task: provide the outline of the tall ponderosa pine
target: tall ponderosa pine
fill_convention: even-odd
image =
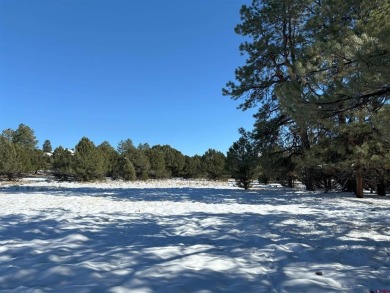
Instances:
[[[388,103],[390,95],[390,41],[387,33],[390,28],[390,22],[388,15],[390,8],[390,3],[386,1],[350,0],[352,1],[324,1],[315,6],[315,13],[310,19],[308,27],[313,37],[314,42],[306,51],[306,55],[310,57],[302,63],[301,75],[306,77],[307,83],[313,98],[304,108],[310,107],[317,109],[317,114],[328,134],[340,141],[340,146],[344,146],[344,157],[339,158],[345,167],[341,169],[344,173],[349,170],[353,172],[355,178],[354,191],[358,197],[363,197],[364,182],[375,181],[370,174],[372,170],[368,163],[371,157],[383,156],[374,145],[381,144],[381,138],[380,127],[373,127],[373,121],[378,119],[378,112]],[[389,123],[385,119],[378,124]],[[383,185],[380,178],[378,185]]]
[[[234,100],[245,96],[244,102],[241,106],[243,110],[253,107],[260,106],[257,117],[256,130],[258,140],[267,145],[261,152],[265,155],[270,150],[278,146],[288,151],[295,150],[298,154],[305,150],[310,149],[311,145],[308,125],[304,119],[292,119],[292,115],[300,110],[296,107],[291,108],[290,99],[305,100],[305,87],[298,73],[299,59],[302,55],[301,50],[307,45],[306,32],[302,28],[302,24],[306,21],[310,8],[310,1],[286,0],[276,1],[270,0],[260,1],[254,0],[251,6],[243,6],[241,10],[241,17],[242,23],[236,27],[236,32],[252,40],[243,43],[240,47],[241,53],[248,56],[245,65],[240,67],[236,70],[236,79],[239,83],[229,82],[224,90],[224,94],[231,96]],[[304,181],[308,190],[314,190],[314,185],[311,170],[305,170]],[[282,88],[290,87],[289,96],[286,96]]]
[[[357,184],[355,190],[357,196],[362,196],[364,172],[368,170],[363,163],[348,154],[359,153],[368,158],[373,151],[377,157],[379,152],[368,147],[368,140],[382,135],[357,133],[357,137],[366,138],[356,140],[346,135],[344,129],[359,129],[359,125],[370,123],[380,110],[388,101],[390,89],[389,79],[390,57],[390,41],[387,33],[390,27],[388,15],[390,3],[383,0],[374,1],[362,0],[340,1],[329,0],[321,1],[306,1],[290,0],[274,1],[270,0],[258,1],[254,0],[250,7],[244,6],[241,10],[242,23],[237,26],[236,31],[251,40],[241,45],[240,50],[247,55],[246,65],[237,69],[236,74],[237,84],[232,82],[228,83],[224,93],[235,99],[245,97],[242,109],[260,106],[254,132],[263,155],[272,150],[281,150],[293,155],[293,162],[300,162],[295,165],[301,168],[307,189],[312,190],[324,176],[338,178],[337,169],[344,163],[344,174],[347,168],[351,169],[355,175]],[[330,153],[324,149],[326,140],[332,141],[337,138],[346,140],[339,144],[339,150]],[[332,160],[338,167],[333,169],[326,163]],[[320,154],[333,156],[331,158],[319,157]],[[347,148],[340,151],[342,145]],[[357,145],[349,146],[349,142]]]
[[[12,141],[16,144],[17,144],[26,149],[36,149],[36,144],[37,146],[38,141],[35,136],[34,132],[30,127],[23,124],[20,124],[18,128],[14,131],[12,137]]]

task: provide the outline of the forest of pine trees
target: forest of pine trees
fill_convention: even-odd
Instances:
[[[106,140],[97,146],[89,139],[83,136],[73,149],[64,149],[61,145],[53,150],[49,139],[44,142],[42,148],[38,148],[38,142],[32,129],[24,124],[20,124],[17,130],[5,129],[0,136],[0,175],[9,180],[13,180],[32,173],[48,172],[60,180],[69,180],[84,181],[99,180],[109,176],[113,179],[134,180],[161,179],[174,177],[193,178],[206,178],[214,180],[230,177],[224,165],[226,158],[223,153],[210,148],[202,157],[197,155],[192,157],[184,155],[179,151],[167,145],[158,145],[151,147],[147,144],[141,144],[137,147],[133,145],[132,139],[121,140],[115,150]]]

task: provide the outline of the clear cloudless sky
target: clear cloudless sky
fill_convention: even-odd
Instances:
[[[250,4],[248,0],[50,0],[0,0],[0,131],[7,128],[16,129],[21,122],[34,130],[41,148],[44,140],[49,139],[54,148],[58,146],[73,148],[84,135],[97,145],[106,140],[116,148],[119,141],[131,138],[136,146],[140,143],[159,144],[168,144],[187,155],[203,154],[207,149],[212,148],[225,152],[239,136],[237,129],[241,127],[251,130],[254,122],[253,112],[243,112],[235,108],[241,103],[222,95],[222,89],[229,80],[234,80],[234,70],[245,63],[245,56],[240,55],[238,47],[245,40],[234,32],[234,28],[240,21],[239,9],[244,4]]]

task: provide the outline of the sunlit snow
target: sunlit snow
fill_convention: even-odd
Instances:
[[[369,196],[360,200],[347,193],[311,193],[296,189],[286,189],[277,185],[263,186],[247,191],[236,188],[232,182],[219,182],[176,180],[137,182],[76,183],[25,180],[17,183],[1,183],[0,192],[0,291],[5,292],[252,292],[367,292],[379,290],[390,290],[390,202],[387,197]]]

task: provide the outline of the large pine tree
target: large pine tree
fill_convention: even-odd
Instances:
[[[386,123],[382,115],[376,115],[388,102],[390,90],[389,78],[390,46],[388,32],[390,27],[388,15],[389,7],[388,1],[380,0],[375,1],[359,0],[342,1],[338,0],[313,1],[283,0],[279,1],[265,0],[254,0],[250,6],[243,6],[241,10],[242,23],[236,27],[236,31],[248,39],[240,47],[241,52],[247,56],[246,64],[236,70],[237,83],[229,82],[223,92],[234,99],[245,98],[241,108],[259,107],[254,133],[257,139],[259,148],[263,155],[272,155],[274,151],[287,153],[301,170],[294,170],[296,174],[302,173],[302,178],[308,190],[313,190],[325,176],[339,177],[340,166],[344,166],[342,173],[346,173],[348,166],[356,180],[354,189],[357,196],[363,196],[364,173],[369,169],[366,162],[373,160],[361,160],[362,156],[368,158],[374,153],[376,157],[380,152],[369,146],[372,140],[378,141],[380,128],[366,132],[367,126],[371,127],[373,119],[382,119],[380,123]],[[326,142],[340,141],[338,150],[331,152],[332,157],[327,159]],[[334,168],[328,166],[330,161],[336,162]],[[345,135],[349,128],[351,135]]]

